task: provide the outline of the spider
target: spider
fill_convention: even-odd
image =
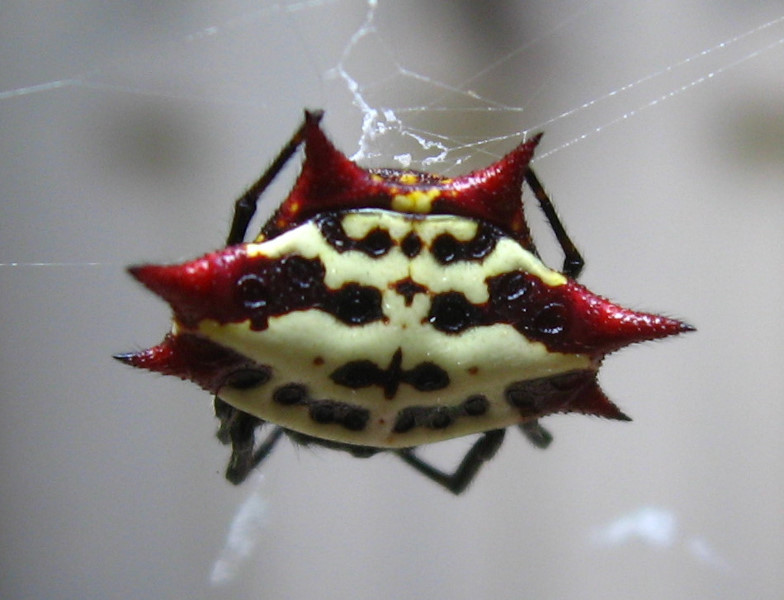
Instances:
[[[601,390],[595,378],[604,356],[631,343],[660,338],[692,330],[691,326],[670,318],[627,310],[593,293],[576,282],[584,263],[529,162],[541,136],[533,137],[490,166],[453,178],[410,170],[361,168],[336,149],[319,127],[323,112],[305,112],[305,120],[261,177],[237,200],[225,248],[180,265],[144,265],[129,268],[130,274],[173,306],[173,327],[160,344],[144,351],[115,355],[123,363],[191,380],[215,395],[215,413],[220,422],[218,438],[233,449],[225,477],[237,485],[264,461],[284,434],[297,443],[346,451],[360,458],[391,451],[416,470],[453,493],[459,495],[500,448],[507,428],[515,425],[536,447],[547,448],[553,437],[538,421],[548,414],[575,412],[619,420],[630,420]],[[252,241],[244,241],[260,196],[303,143],[306,157],[292,191]],[[561,272],[543,264],[525,221],[522,198],[524,182],[534,194],[565,256]],[[472,434],[479,435],[453,472],[446,472],[419,457],[417,446]]]

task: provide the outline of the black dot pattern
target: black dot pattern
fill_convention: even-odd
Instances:
[[[437,261],[445,265],[459,261],[481,261],[493,251],[499,238],[503,235],[498,229],[487,224],[479,223],[474,237],[466,241],[461,241],[446,232],[434,238],[431,250]]]
[[[389,399],[394,398],[401,383],[407,384],[419,391],[427,392],[440,390],[449,386],[450,379],[446,370],[431,362],[423,362],[408,370],[401,369],[402,357],[402,349],[397,349],[386,368],[382,368],[372,361],[366,360],[351,361],[334,370],[330,375],[331,380],[339,385],[352,389],[359,389],[374,386],[380,386],[384,391],[385,397]]]
[[[433,297],[427,320],[437,329],[446,333],[459,333],[470,327],[482,324],[482,317],[480,309],[469,302],[465,295],[459,292],[446,292]]]
[[[381,293],[376,287],[364,286],[354,283],[347,283],[332,296],[330,311],[336,318],[349,325],[361,325],[382,319],[383,315],[381,304]]]
[[[414,258],[421,252],[423,245],[421,238],[416,234],[410,231],[403,239],[401,242],[401,249],[407,258]]]
[[[273,393],[273,400],[278,403],[286,406],[290,406],[304,403],[308,398],[308,391],[306,387],[302,385],[293,383],[290,383],[277,388]]]
[[[229,374],[223,384],[238,390],[246,390],[258,387],[268,382],[271,376],[271,370],[267,367],[260,367],[256,368],[248,368],[240,369]]]
[[[351,431],[360,431],[365,429],[370,418],[370,410],[347,403],[326,399],[314,399],[310,397],[309,390],[303,385],[295,383],[288,383],[275,389],[272,398],[276,403],[286,406],[300,406],[306,409],[310,418],[315,422],[322,425],[337,424]]]
[[[394,433],[406,433],[416,428],[424,428],[436,430],[448,428],[460,418],[481,416],[487,413],[490,407],[489,399],[482,395],[473,395],[457,406],[413,406],[407,407],[398,412],[393,428]]]
[[[385,255],[393,247],[393,241],[387,231],[377,228],[370,231],[361,239],[357,240],[348,236],[342,225],[341,213],[327,212],[315,218],[315,222],[325,239],[333,248],[342,253],[351,250],[359,251],[371,257],[377,258]]]
[[[509,324],[529,340],[543,343],[552,352],[581,352],[594,343],[575,321],[574,284],[551,286],[527,271],[514,270],[487,277],[482,283],[487,286],[489,300],[479,303],[471,302],[462,291],[454,290],[434,293],[425,282],[408,277],[387,283],[384,288],[349,280],[336,290],[325,284],[326,271],[337,267],[325,263],[321,257],[307,258],[294,253],[273,259],[260,254],[241,258],[227,257],[231,262],[232,276],[216,282],[215,286],[227,286],[230,298],[212,303],[199,318],[211,318],[221,323],[249,321],[252,330],[266,330],[270,318],[294,312],[315,309],[330,313],[344,325],[359,327],[378,322],[389,322],[390,315],[384,315],[384,295],[391,291],[403,297],[406,306],[413,306],[415,298],[421,294],[429,299],[430,305],[423,323],[446,335],[458,335],[472,328],[500,324]],[[487,257],[503,234],[491,225],[477,223],[477,234],[470,240],[460,240],[448,233],[441,233],[427,246],[417,234],[410,231],[400,240],[393,240],[389,232],[379,227],[372,228],[361,240],[346,236],[342,223],[346,213],[334,211],[313,218],[325,240],[339,252],[358,251],[375,258],[386,256],[398,243],[400,252],[412,258],[427,250],[445,268],[459,261],[477,261]],[[410,382],[425,389],[437,389],[443,384],[433,373],[410,373]]]

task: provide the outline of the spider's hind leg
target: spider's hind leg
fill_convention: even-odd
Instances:
[[[256,445],[256,434],[266,422],[237,409],[216,396],[214,402],[216,417],[221,421],[216,435],[221,442],[232,447],[232,453],[225,474],[226,479],[236,485],[242,483],[257,466],[262,463],[272,450],[284,431],[281,427],[275,426],[272,430],[260,444]]]
[[[466,454],[457,468],[453,473],[447,474],[419,458],[412,449],[399,450],[395,453],[409,465],[430,479],[457,495],[464,491],[472,481],[484,463],[494,456],[502,444],[506,432],[503,428],[486,432],[478,439]]]
[[[534,420],[523,423],[518,426],[520,430],[530,443],[536,447],[542,449],[546,449],[553,442],[553,436],[547,429],[540,425],[539,420]]]

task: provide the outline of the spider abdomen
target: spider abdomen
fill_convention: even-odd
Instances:
[[[173,306],[173,329],[157,347],[115,356],[125,363],[193,381],[216,395],[216,413],[221,422],[219,438],[233,447],[227,477],[237,484],[264,459],[284,431],[295,441],[346,450],[357,456],[369,456],[382,449],[394,449],[405,462],[454,493],[460,493],[501,444],[505,428],[516,423],[535,445],[545,447],[552,437],[536,423],[539,417],[558,412],[576,412],[618,419],[629,419],[601,392],[595,377],[604,356],[628,344],[672,335],[693,329],[680,321],[620,307],[574,282],[584,264],[529,163],[540,136],[531,138],[488,167],[454,178],[405,170],[361,168],[336,149],[319,128],[320,113],[306,112],[305,121],[269,168],[237,202],[226,248],[181,265],[132,267],[130,273]],[[243,243],[258,197],[299,146],[305,144],[305,160],[294,187],[252,243]],[[563,274],[540,262],[523,212],[523,183],[533,191],[564,253]],[[411,453],[411,447],[482,431],[453,474],[448,476]],[[256,430],[268,422],[277,426],[257,445]]]
[[[587,333],[576,303],[591,293],[548,267],[515,240],[493,225],[467,218],[441,215],[415,215],[377,209],[335,212],[314,218],[270,240],[231,247],[178,267],[138,267],[133,274],[173,304],[177,335],[192,335],[243,357],[236,369],[247,374],[249,361],[263,376],[250,386],[247,377],[237,377],[231,361],[215,361],[223,375],[186,375],[242,411],[313,437],[372,447],[407,447],[520,423],[551,412],[579,410],[584,389],[593,394],[598,357],[606,351],[607,342]],[[520,399],[523,382],[561,381],[566,375],[580,381],[569,394],[529,394],[528,402]]]

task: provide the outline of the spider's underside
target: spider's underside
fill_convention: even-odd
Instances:
[[[538,137],[521,145],[491,167],[452,179],[410,171],[361,169],[336,150],[319,129],[320,113],[306,113],[306,120],[266,173],[238,201],[226,248],[182,265],[133,267],[130,272],[173,306],[174,327],[159,346],[116,357],[126,363],[191,380],[214,393],[220,440],[233,446],[227,479],[239,484],[268,454],[284,432],[297,443],[316,444],[365,456],[390,450],[426,476],[459,494],[500,446],[507,426],[517,425],[535,445],[545,448],[552,438],[537,422],[540,417],[557,412],[575,412],[629,420],[600,390],[595,377],[604,355],[631,343],[660,338],[692,329],[673,319],[628,310],[599,297],[575,282],[583,263],[529,164]],[[243,242],[259,196],[303,141],[307,156],[294,189],[253,242]],[[535,194],[565,254],[563,273],[547,268],[539,258],[524,219],[521,195],[524,180]],[[482,434],[453,473],[444,473],[416,456],[415,446],[473,433]],[[268,422],[274,428],[258,442],[257,433]]]

